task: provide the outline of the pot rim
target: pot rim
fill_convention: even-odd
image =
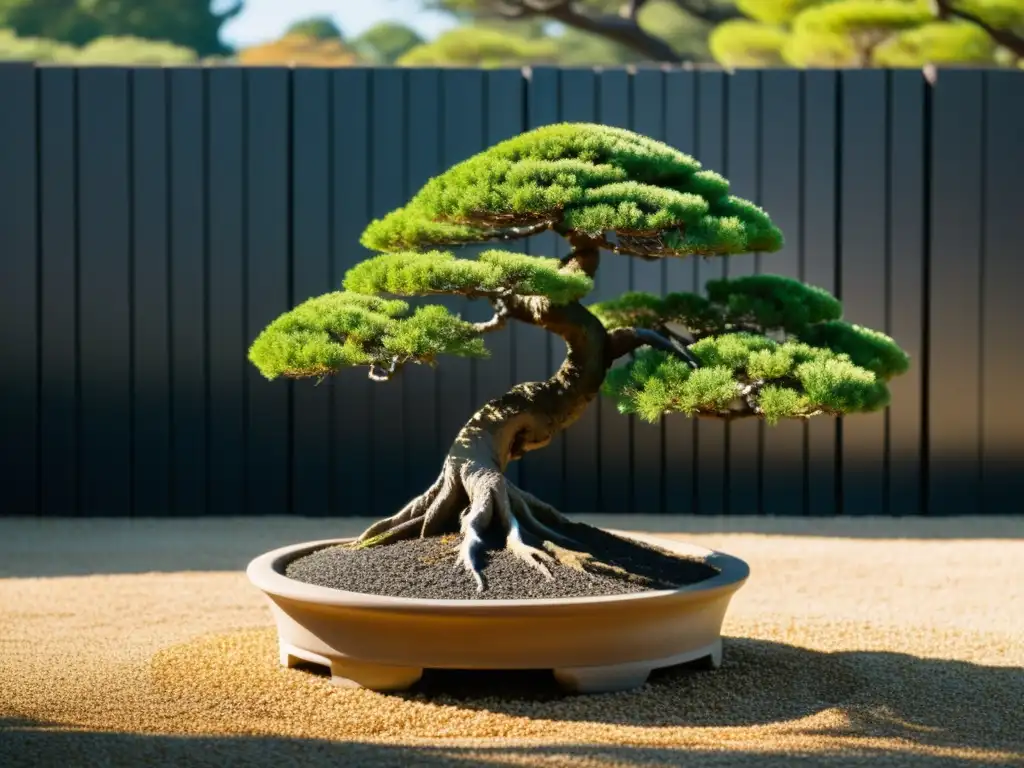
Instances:
[[[299,602],[344,608],[371,608],[377,610],[418,611],[436,611],[441,610],[478,613],[491,613],[511,609],[533,609],[546,610],[575,607],[592,607],[666,599],[705,599],[724,591],[734,592],[749,578],[749,565],[738,557],[674,540],[612,529],[603,529],[612,534],[655,545],[679,555],[696,556],[720,572],[702,581],[675,589],[655,590],[623,594],[579,597],[532,599],[443,599],[397,597],[350,591],[300,582],[283,575],[284,564],[296,558],[325,547],[351,542],[355,537],[327,539],[288,545],[257,556],[247,566],[246,575],[255,586],[271,596]]]

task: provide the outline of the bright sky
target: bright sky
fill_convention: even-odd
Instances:
[[[277,39],[292,22],[313,16],[332,16],[347,38],[354,37],[377,22],[387,20],[399,20],[416,29],[425,37],[432,37],[455,24],[444,14],[421,11],[421,0],[245,0],[245,7],[242,13],[224,26],[223,41],[234,46],[245,46]],[[233,3],[218,0],[213,7],[223,7]]]

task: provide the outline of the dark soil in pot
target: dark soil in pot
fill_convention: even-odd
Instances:
[[[659,589],[672,589],[700,582],[717,574],[718,570],[700,560],[682,557],[651,546],[622,538],[588,525],[577,523],[564,531],[583,544],[595,561],[580,570],[560,564],[549,566],[553,579],[549,580],[540,572],[501,548],[500,541],[488,550],[483,571],[487,589],[480,593],[469,573],[456,564],[457,535],[418,538],[365,549],[353,549],[343,545],[327,547],[295,559],[285,567],[285,575],[300,582],[355,592],[385,596],[430,599],[544,599],[617,595]]]

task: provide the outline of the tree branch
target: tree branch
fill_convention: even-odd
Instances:
[[[510,315],[508,303],[503,299],[500,298],[492,300],[495,311],[494,315],[488,321],[473,323],[474,330],[481,334],[493,332],[504,328]]]
[[[627,6],[625,15],[598,14],[591,15],[577,9],[574,0],[491,0],[490,6],[501,16],[508,19],[521,19],[537,16],[545,17],[581,31],[590,33],[618,43],[640,54],[651,61],[679,63],[683,60],[667,42],[644,31],[636,21],[636,15],[645,0],[634,1]],[[705,5],[699,1],[695,5]]]
[[[667,352],[686,361],[689,366],[694,369],[701,367],[699,361],[686,346],[651,329],[641,328],[619,328],[608,332],[608,352],[610,360],[615,360],[634,351],[640,347],[647,346]]]
[[[672,0],[673,4],[682,11],[709,24],[716,25],[729,20],[746,18],[738,9],[731,5],[722,5],[706,0]]]
[[[373,364],[369,367],[368,378],[374,381],[380,382],[390,380],[400,369],[398,362],[399,358],[397,356],[392,358],[389,368],[385,369],[379,369],[377,365]]]
[[[973,13],[956,7],[953,0],[931,0],[933,13],[940,20],[955,18],[972,23],[980,28],[999,45],[1007,49],[1019,58],[1024,58],[1024,38],[1010,30],[1000,29],[990,24],[980,17]]]

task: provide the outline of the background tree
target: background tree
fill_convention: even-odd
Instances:
[[[842,321],[840,303],[826,292],[788,278],[764,275],[709,282],[706,296],[678,293],[661,297],[637,292],[587,307],[580,302],[592,288],[603,250],[619,258],[710,258],[753,251],[769,253],[782,247],[782,235],[762,209],[730,194],[727,180],[676,149],[626,130],[587,124],[562,124],[535,129],[494,146],[430,180],[405,206],[370,224],[362,235],[363,246],[381,253],[349,269],[340,291],[312,298],[273,321],[251,345],[250,359],[266,377],[322,377],[350,366],[367,366],[371,380],[387,381],[412,362],[433,365],[441,354],[484,357],[483,338],[512,321],[537,326],[564,339],[568,353],[557,372],[546,381],[522,383],[482,407],[458,433],[433,485],[396,514],[369,527],[354,546],[376,546],[407,538],[461,532],[458,560],[484,590],[480,554],[495,540],[548,577],[554,562],[586,570],[609,570],[579,540],[580,527],[503,476],[508,463],[549,444],[553,437],[574,423],[602,389],[625,411],[653,421],[671,412],[716,419],[761,418],[772,424],[780,419],[874,411],[889,403],[886,380],[907,370],[908,358],[887,336]],[[549,230],[567,239],[572,251],[562,260],[494,250],[466,260],[438,248],[523,238]],[[420,296],[453,293],[490,303],[495,313],[487,322],[469,323],[434,304],[415,309],[382,295]],[[630,363],[613,368],[614,361],[636,352]]]
[[[958,63],[993,64],[1014,56],[1000,47],[999,36],[1013,38],[1015,25],[1024,25],[1024,0],[971,0],[958,4],[961,14],[938,12],[933,0],[737,0],[737,6],[749,19],[726,22],[713,29],[709,43],[717,61],[727,67],[787,65],[801,67],[921,67],[928,64]],[[977,18],[981,23],[969,22],[968,18]]]
[[[12,60],[81,65],[179,65],[192,63],[197,60],[195,52],[189,49],[167,43],[131,38],[104,37],[96,39],[81,48],[51,40],[39,38],[22,38],[7,30],[0,30],[0,60]]]
[[[241,12],[244,3],[240,0],[222,12],[212,11],[210,0],[0,0],[0,28],[9,28],[21,37],[39,37],[78,46],[82,46],[100,37],[131,37],[168,42],[192,50],[205,57],[230,53],[230,48],[220,41],[220,31],[224,24]]]
[[[329,16],[315,16],[293,22],[287,29],[284,36],[298,36],[321,40],[344,40],[343,32]]]
[[[370,63],[388,65],[393,64],[402,56],[417,46],[422,45],[425,41],[415,30],[399,22],[381,22],[370,27],[351,42],[352,47],[362,60]]]
[[[959,20],[973,25],[985,32],[995,43],[1008,53],[1013,61],[1018,64],[1024,60],[1024,2],[1020,0],[927,0],[929,6],[937,18],[944,21]]]
[[[292,65],[326,67],[349,66],[359,63],[356,54],[338,38],[321,38],[298,34],[286,34],[281,39],[240,50],[235,59],[239,63],[245,65],[267,66],[272,65],[287,66]]]
[[[424,0],[426,7],[448,11],[462,18],[515,21],[539,20],[560,25],[578,35],[585,35],[632,52],[631,60],[673,62],[708,60],[707,37],[712,25],[741,16],[730,0]],[[626,58],[619,54],[616,61]]]
[[[533,39],[488,27],[464,26],[444,32],[432,41],[412,48],[395,62],[404,66],[432,66],[437,65],[495,67],[550,63],[557,61],[560,48],[555,41],[544,37]]]

